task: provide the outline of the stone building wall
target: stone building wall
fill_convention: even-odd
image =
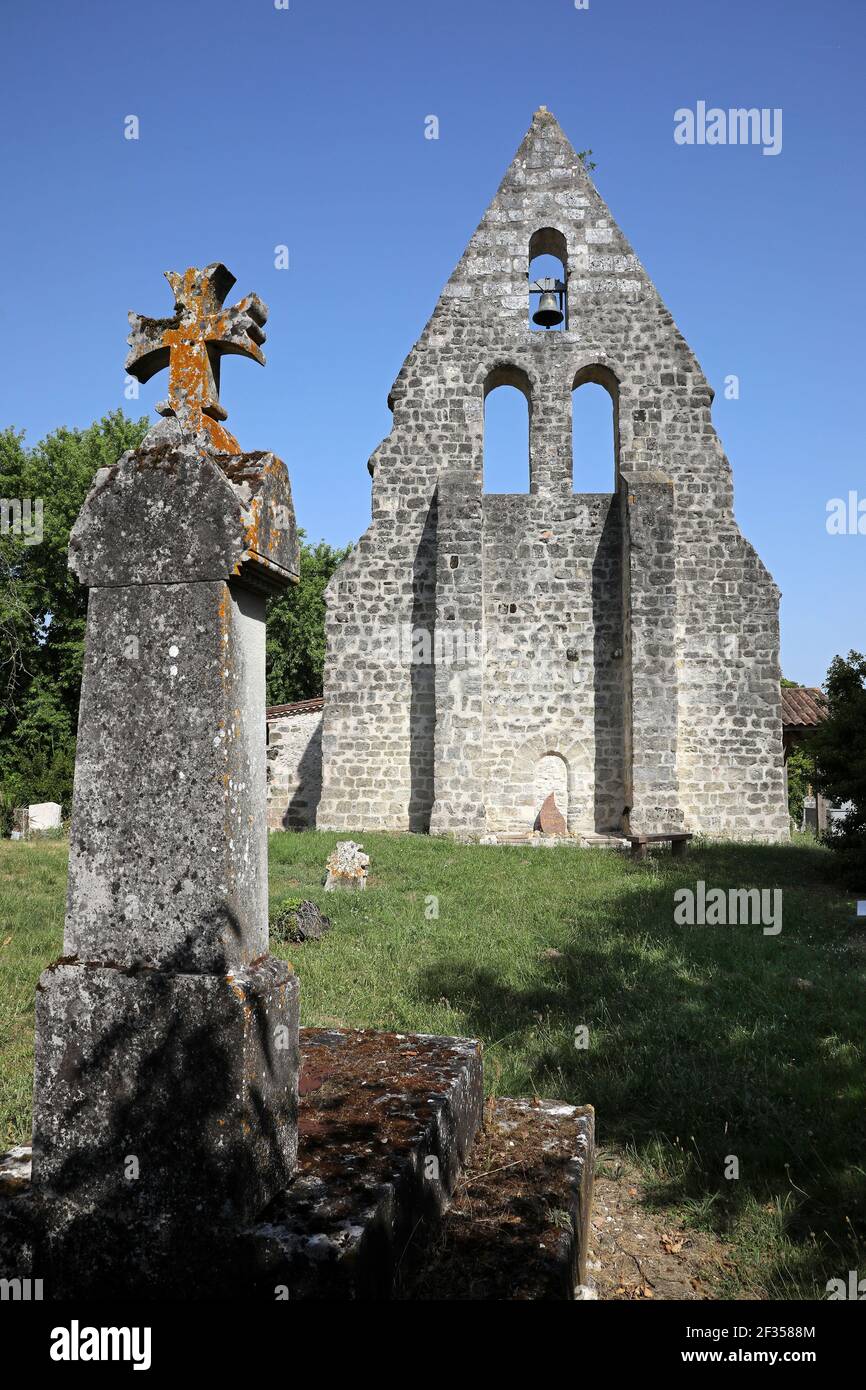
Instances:
[[[393,428],[372,457],[372,525],[329,583],[320,828],[364,827],[462,832],[527,833],[534,821],[538,764],[554,754],[566,761],[569,829],[580,835],[622,829],[647,833],[679,827],[738,838],[784,839],[789,831],[783,783],[778,652],[778,590],[734,519],[731,470],[711,422],[712,392],[697,361],[555,119],[542,107],[391,391]],[[483,493],[484,397],[499,384],[518,386],[530,404],[530,494],[490,496]],[[571,391],[587,381],[604,385],[613,402],[617,477],[611,494],[575,494],[572,476]],[[568,275],[565,331],[539,332],[530,326],[527,272],[531,253],[560,253]]]
[[[572,496],[552,503],[543,496],[486,496],[484,500],[483,545],[486,655],[485,664],[484,782],[497,793],[486,797],[488,831],[510,833],[531,828],[544,799],[542,762],[555,754],[566,766],[567,798],[557,794],[557,804],[572,832],[588,834],[620,828],[624,795],[623,768],[621,602],[619,575],[620,526],[613,495]]]
[[[312,700],[292,705],[270,707],[267,712],[267,797],[268,829],[273,830],[311,828],[315,826],[322,781],[321,742],[322,700]]]

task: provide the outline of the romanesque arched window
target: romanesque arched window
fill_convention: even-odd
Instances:
[[[573,490],[582,493],[608,493],[616,491],[619,465],[618,381],[608,367],[596,364],[579,371],[573,385],[572,408],[572,436]]]
[[[554,228],[544,228],[535,232],[530,240],[528,276],[529,284],[529,328],[541,331],[563,331],[568,325],[567,282],[567,246],[565,236]]]
[[[530,454],[531,388],[527,375],[515,367],[499,366],[488,375],[484,388],[484,442],[483,489],[485,493],[528,493],[530,488]]]

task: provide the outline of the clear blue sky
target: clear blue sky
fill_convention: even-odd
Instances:
[[[5,0],[2,11],[3,339],[0,422],[26,429],[31,442],[58,425],[83,426],[123,402],[126,310],[161,316],[173,302],[161,272],[222,259],[238,277],[237,294],[255,289],[270,306],[266,370],[236,357],[224,362],[222,396],[243,447],[276,449],[289,464],[299,518],[310,536],[340,543],[357,538],[369,520],[368,456],[389,428],[386,394],[540,104],[552,109],[576,148],[593,147],[598,186],[717,389],[713,416],[734,468],[737,518],[783,589],[783,666],[791,679],[818,684],[833,654],[866,645],[863,610],[866,536],[827,536],[827,499],[866,489],[864,458],[864,44],[866,8],[861,0],[595,0],[582,12],[569,0],[299,0],[278,11],[271,0],[90,0],[85,4]],[[783,108],[783,150],[770,158],[755,147],[678,146],[673,140],[674,110],[698,103]],[[150,411],[164,390],[164,375],[143,386],[135,415]],[[424,119],[434,113],[441,123],[438,142],[424,139]],[[740,400],[724,400],[724,377],[740,377]],[[140,119],[140,140],[124,140],[124,117]],[[289,246],[290,270],[273,268],[277,244]]]

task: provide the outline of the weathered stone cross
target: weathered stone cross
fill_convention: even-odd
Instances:
[[[260,346],[267,336],[261,331],[267,319],[267,307],[255,293],[247,296],[230,309],[222,307],[236,279],[222,263],[212,263],[203,269],[189,268],[183,273],[165,272],[175,296],[175,313],[171,318],[155,319],[130,312],[130,350],[125,369],[142,383],[167,366],[169,370],[168,398],[155,406],[160,415],[177,417],[185,434],[196,435],[204,429],[212,448],[224,453],[240,453],[239,443],[221,424],[228,416],[219,401],[219,357],[228,354],[244,355],[264,365],[265,359]]]
[[[89,592],[76,762],[63,959],[44,973],[38,990],[34,1126],[34,1187],[51,1211],[39,1258],[55,1295],[202,1287],[220,1262],[230,1268],[238,1226],[254,1218],[291,1181],[297,1153],[298,983],[289,965],[268,955],[265,705],[266,596],[298,581],[298,543],[288,475],[284,463],[267,450],[244,454],[221,424],[217,372],[220,354],[237,352],[260,361],[266,308],[253,294],[228,311],[220,307],[235,278],[221,264],[168,276],[177,300],[174,318],[152,321],[133,314],[129,369],[142,380],[168,365],[170,398],[158,409],[170,417],[95,479],[70,537],[70,567]],[[135,1159],[134,1181],[123,1165]]]

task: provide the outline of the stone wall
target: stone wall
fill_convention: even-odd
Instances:
[[[327,829],[378,828],[465,832],[528,833],[534,821],[538,760],[555,753],[567,764],[568,826],[575,833],[680,828],[745,839],[786,839],[778,657],[778,590],[734,520],[731,470],[711,422],[712,390],[652,283],[553,117],[542,108],[390,393],[393,429],[372,457],[372,524],[329,584],[322,793],[317,824]],[[484,397],[501,383],[520,387],[530,404],[530,490],[525,496],[483,494]],[[586,381],[603,385],[613,399],[617,489],[609,494],[575,494],[572,476],[571,391]],[[527,271],[531,250],[561,250],[568,278],[565,331],[540,332],[530,326]]]
[[[291,705],[271,707],[267,712],[267,790],[268,826],[270,830],[301,829],[315,826],[322,781],[321,746],[322,700],[313,700]]]
[[[619,512],[611,495],[585,495],[553,500],[543,496],[489,496],[484,498],[483,543],[486,652],[484,664],[485,701],[484,773],[487,789],[487,829],[510,834],[531,828],[544,798],[537,783],[539,761],[555,754],[565,766],[567,798],[556,797],[571,832],[587,834],[619,828],[623,804],[622,660],[619,565],[620,535]]]

